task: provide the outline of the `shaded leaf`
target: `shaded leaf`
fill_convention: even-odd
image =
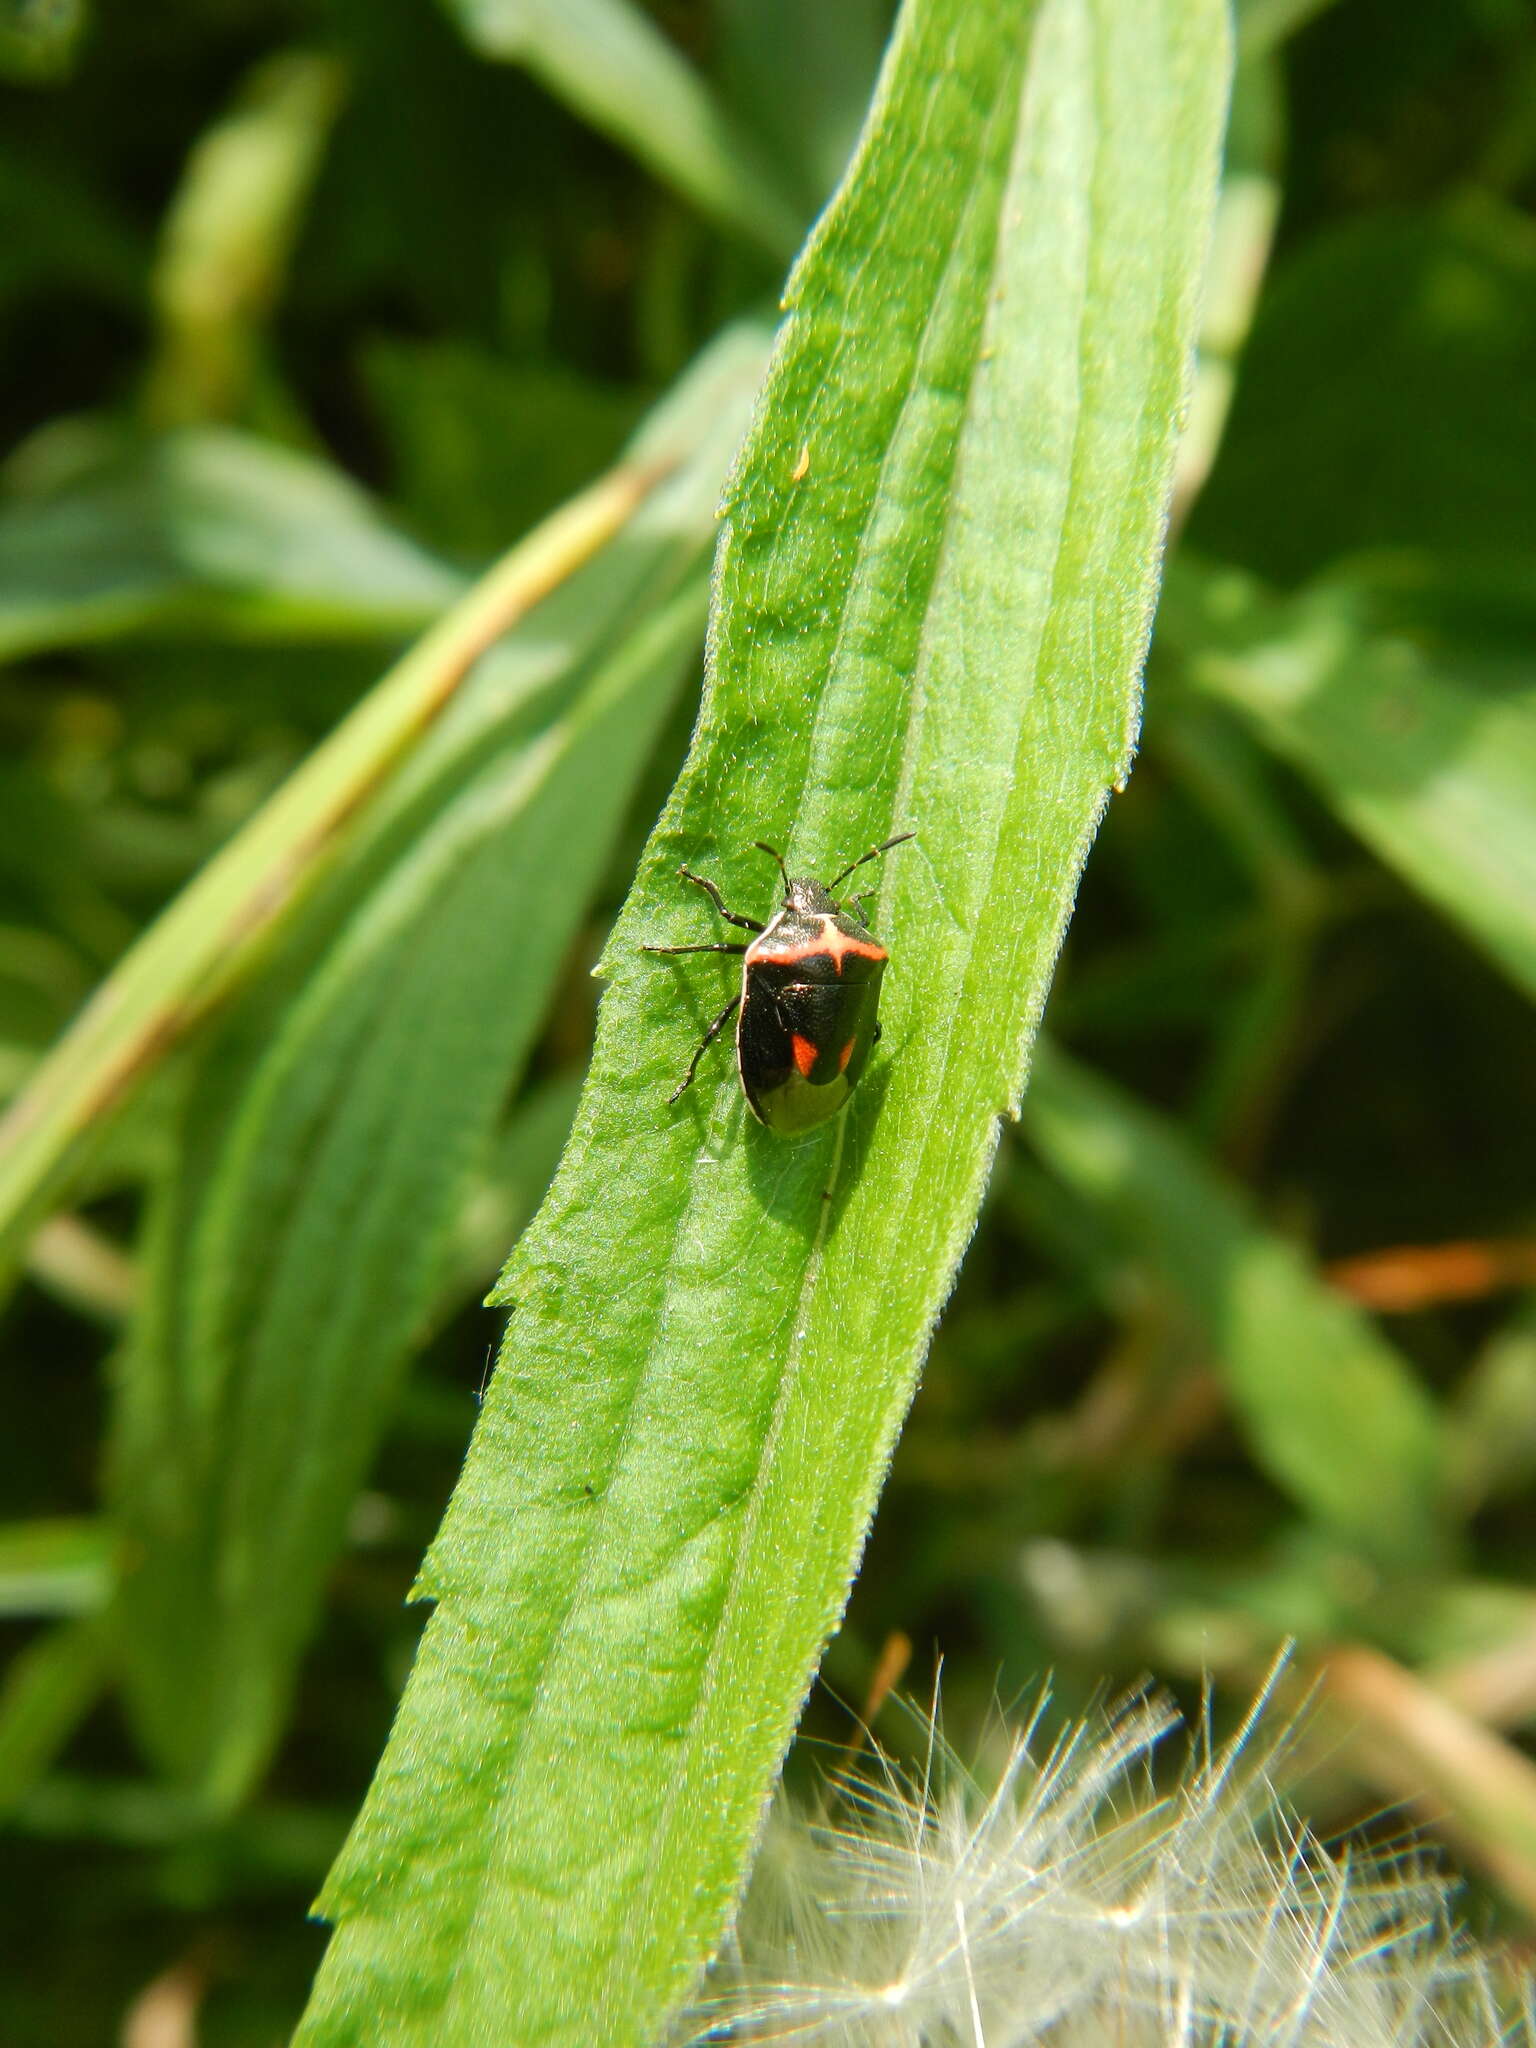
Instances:
[[[1096,1208],[1127,1254],[1144,1263],[1194,1319],[1257,1462],[1297,1504],[1384,1562],[1426,1565],[1439,1551],[1447,1476],[1440,1417],[1405,1362],[1355,1307],[1327,1286],[1296,1249],[1263,1228],[1236,1193],[1173,1126],[1053,1050],[1039,1061],[1025,1111],[1025,1131],[1055,1173]]]
[[[1438,216],[1373,211],[1313,237],[1272,276],[1250,336],[1222,452],[1190,530],[1198,545],[1265,575],[1291,583],[1319,570],[1340,554],[1370,547],[1425,546],[1502,553],[1536,547],[1536,498],[1527,485],[1536,461],[1536,409],[1529,403],[1529,366],[1536,352],[1536,262],[1522,225],[1486,206]]]
[[[845,169],[869,101],[890,22],[889,0],[842,0],[834,7],[817,0],[775,0],[771,7],[754,0],[722,0],[718,8],[721,80],[745,119],[771,145],[774,158],[794,179],[796,193],[809,216],[823,203]]]
[[[0,74],[32,82],[54,82],[69,75],[76,47],[87,23],[86,0],[0,0]]]
[[[614,460],[642,410],[639,397],[629,388],[598,383],[562,368],[517,364],[465,345],[380,340],[367,349],[363,366],[393,457],[392,493],[436,544],[477,555],[493,551]]]
[[[1345,823],[1388,865],[1476,941],[1528,994],[1536,994],[1536,693],[1525,652],[1382,629],[1365,569],[1289,602],[1276,602],[1241,577],[1181,565],[1172,585],[1171,643],[1183,652],[1188,679],[1249,719],[1267,743],[1303,773]]]
[[[803,224],[799,209],[779,190],[776,168],[734,124],[695,69],[632,0],[446,0],[471,42],[485,54],[525,65],[572,108],[713,217],[747,235],[777,257],[787,256],[798,243]]]

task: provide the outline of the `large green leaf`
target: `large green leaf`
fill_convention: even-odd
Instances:
[[[758,423],[729,494],[717,576],[712,681],[694,750],[611,947],[594,1070],[560,1174],[503,1283],[516,1309],[466,1472],[420,1583],[436,1605],[385,1761],[322,1905],[339,1923],[301,2041],[635,2043],[652,2037],[718,1937],[815,1662],[838,1617],[932,1325],[976,1216],[1001,1117],[1012,1110],[1083,857],[1109,788],[1125,771],[1211,202],[1226,78],[1225,9],[1175,0],[1129,11],[1093,0],[919,0],[905,12],[855,165],[799,267]],[[731,975],[637,960],[641,939],[714,937],[709,910],[674,880],[681,855],[758,912],[772,902],[772,869],[743,842],[777,838],[801,873],[840,861],[898,826],[920,833],[884,871],[879,925],[892,941],[884,1048],[845,1119],[794,1145],[751,1123],[724,1055],[675,1109],[664,1098]]]
[[[208,1046],[186,1107],[177,1173],[163,1191],[149,1236],[145,1303],[121,1371],[114,1492],[125,1557],[119,1620],[131,1704],[143,1738],[165,1768],[225,1804],[244,1791],[268,1750],[347,1512],[382,1428],[399,1370],[438,1290],[454,1223],[686,666],[702,642],[712,510],[762,357],[738,348],[735,391],[707,366],[695,376],[696,458],[627,534],[548,599],[486,659],[369,812],[348,855]]]
[[[1092,1206],[1123,1252],[1145,1265],[1188,1316],[1229,1396],[1256,1460],[1297,1504],[1368,1554],[1388,1563],[1427,1566],[1436,1557],[1445,1520],[1447,1480],[1443,1433],[1435,1406],[1404,1361],[1358,1309],[1328,1287],[1299,1251],[1263,1227],[1238,1195],[1171,1124],[1054,1051],[1040,1058],[1024,1114],[1026,1131],[1053,1171]]]

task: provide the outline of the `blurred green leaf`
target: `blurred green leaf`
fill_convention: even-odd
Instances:
[[[1520,1668],[1528,1663],[1531,1643],[1536,1642],[1536,1595],[1528,1581],[1453,1578],[1424,1585],[1417,1583],[1379,1605],[1390,1630],[1385,1636],[1386,1647],[1427,1676],[1467,1709],[1495,1723],[1505,1719],[1508,1700],[1495,1703],[1492,1686],[1482,1708],[1471,1699],[1478,1675],[1491,1676],[1493,1667],[1503,1662],[1513,1693],[1518,1694]]]
[[[1441,214],[1372,212],[1309,238],[1273,275],[1254,324],[1221,453],[1189,531],[1199,547],[1279,581],[1298,582],[1342,554],[1366,548],[1409,546],[1509,555],[1536,549],[1536,410],[1529,402],[1530,363],[1536,358],[1536,257],[1527,222],[1485,202]]]
[[[798,271],[758,423],[728,496],[717,578],[710,688],[694,751],[610,948],[595,1067],[560,1174],[502,1282],[516,1310],[465,1475],[419,1583],[438,1603],[369,1802],[322,1901],[339,1923],[301,2040],[629,2042],[652,2037],[717,1938],[816,1660],[838,1617],[930,1330],[974,1222],[1001,1118],[1013,1105],[1088,839],[1127,756],[1213,190],[1226,78],[1222,7],[918,3],[905,12],[864,144]],[[738,850],[759,831],[821,873],[898,825],[918,828],[878,884],[892,950],[883,1056],[842,1121],[790,1145],[748,1121],[727,1054],[675,1110],[664,1100],[731,975],[636,960],[642,938],[710,938],[715,928],[673,878],[682,855],[753,909],[773,894],[762,858]]]
[[[439,621],[206,867],[130,951],[51,1053],[0,1124],[0,1244],[12,1257],[89,1145],[99,1144],[106,1115],[156,1067],[170,1046],[246,971],[263,942],[335,857],[365,799],[449,712],[466,673],[490,644],[633,520],[641,569],[660,545],[647,519],[667,538],[678,513],[672,484],[687,500],[703,474],[711,491],[731,445],[711,438],[737,430],[741,386],[760,360],[760,338],[747,328],[723,338],[672,402],[660,407],[624,463],[544,523]]]
[[[108,1591],[111,1533],[101,1522],[76,1518],[60,1518],[0,1524],[0,1616],[64,1615],[91,1611],[102,1604]]]
[[[1492,1499],[1525,1495],[1536,1481],[1536,1301],[1528,1298],[1524,1306],[1503,1325],[1486,1346],[1460,1391],[1451,1416],[1453,1471],[1458,1502],[1468,1514]]]
[[[98,1619],[62,1623],[31,1643],[9,1663],[0,1690],[0,1814],[7,1814],[38,1782],[102,1692],[107,1679],[108,1657],[104,1630]]]
[[[1172,1125],[1053,1049],[1040,1055],[1024,1114],[1025,1131],[1046,1162],[1078,1197],[1092,1204],[1127,1256],[1143,1262],[1195,1320],[1257,1462],[1296,1503],[1383,1563],[1428,1565],[1442,1549],[1447,1471],[1441,1418],[1405,1362],[1353,1305],[1327,1287],[1299,1251],[1258,1224],[1240,1197]]]
[[[267,1803],[221,1821],[211,1821],[205,1806],[186,1792],[142,1779],[54,1770],[19,1797],[10,1819],[13,1830],[38,1838],[171,1854],[154,1874],[182,1911],[212,1891],[231,1902],[240,1902],[241,1892],[266,1892],[275,1879],[285,1892],[295,1883],[307,1886],[333,1853],[343,1825],[335,1809],[317,1802]],[[263,1964],[272,1954],[270,1945],[263,1948]]]
[[[45,486],[17,492],[0,506],[0,659],[148,630],[238,637],[387,639],[418,629],[463,590],[463,578],[389,526],[365,492],[317,459],[224,429],[187,429],[145,442],[87,429],[81,446],[24,449],[13,465],[44,474]]]
[[[445,0],[470,42],[487,56],[524,65],[579,115],[634,153],[642,163],[724,225],[751,238],[776,259],[788,258],[799,242],[805,224],[801,211],[780,188],[775,166],[735,124],[693,67],[632,0]]]
[[[1335,0],[1236,0],[1235,17],[1238,56],[1244,60],[1267,54],[1333,4]]]
[[[443,1264],[439,1294],[434,1305],[434,1319],[458,1309],[469,1296],[486,1290],[505,1258],[507,1247],[514,1243],[535,1212],[552,1179],[574,1119],[581,1075],[567,1071],[533,1089],[494,1141],[463,1202]]]
[[[242,411],[257,364],[258,337],[275,301],[343,92],[343,74],[334,57],[291,50],[263,61],[243,84],[235,105],[199,138],[166,218],[151,286],[161,327],[159,355],[151,370],[147,403],[151,419],[165,427],[233,417]]]
[[[478,556],[495,552],[613,460],[636,423],[643,401],[640,392],[585,377],[559,366],[519,364],[465,345],[378,341],[365,353],[363,369],[393,456],[392,494],[436,544]]]
[[[1427,643],[1379,628],[1365,570],[1287,602],[1271,599],[1243,577],[1181,563],[1170,581],[1170,642],[1181,652],[1189,681],[1239,711],[1271,747],[1301,771],[1342,819],[1376,854],[1473,939],[1529,994],[1536,994],[1536,692],[1525,653],[1430,639]]]
[[[264,1758],[348,1508],[380,1432],[399,1369],[429,1303],[473,1159],[526,1055],[582,909],[703,624],[704,590],[697,580],[596,672],[576,706],[545,729],[519,730],[456,794],[365,902],[288,1014],[269,1027],[269,1049],[244,1082],[216,1159],[174,1194],[152,1241],[151,1302],[126,1368],[116,1498],[134,1569],[123,1578],[122,1635],[137,1722],[161,1763],[225,1804],[239,1796]],[[191,1100],[188,1154],[196,1159],[231,1081],[215,1054],[209,1086]]]
[[[141,315],[148,250],[143,234],[129,218],[120,193],[97,190],[83,167],[61,151],[45,159],[14,135],[0,138],[0,290],[18,314],[26,306],[28,289],[70,286],[85,289],[106,303]]]
[[[1239,371],[1239,364],[1263,285],[1283,196],[1280,169],[1283,122],[1283,82],[1278,63],[1251,52],[1236,68],[1220,190],[1203,290],[1197,368],[1177,457],[1171,528],[1177,535],[1205,483],[1223,438]]]
[[[86,23],[86,0],[0,0],[0,75],[31,82],[51,82],[65,77],[71,68],[76,47]]]
[[[768,7],[759,0],[718,0],[719,68],[723,84],[742,116],[771,148],[809,218],[825,201],[845,169],[874,86],[893,11],[888,0],[842,0],[830,7],[821,0],[776,0]]]
[[[119,1630],[137,1726],[163,1767],[226,1806],[241,1795],[265,1757],[347,1513],[384,1424],[397,1377],[439,1288],[451,1228],[539,1025],[583,911],[705,623],[704,561],[721,474],[744,420],[757,351],[735,347],[735,391],[708,362],[671,408],[694,412],[696,457],[640,522],[557,591],[488,657],[362,822],[360,835],[277,957],[209,1046],[186,1108],[180,1167],[158,1202],[146,1263],[147,1301],[122,1366],[113,1494],[126,1545]]]
[[[1200,1554],[1169,1558],[1138,1592],[1137,1610],[1114,1617],[1161,1670],[1197,1679],[1248,1677],[1273,1656],[1276,1640],[1291,1639],[1305,1652],[1322,1652],[1343,1641],[1369,1642],[1417,1669],[1446,1697],[1491,1723],[1532,1718],[1522,1703],[1536,1629],[1536,1597],[1527,1583],[1413,1573],[1384,1574],[1314,1521],[1290,1525],[1259,1553]],[[1091,1581],[1098,1560],[1078,1560]],[[1100,1647],[1102,1655],[1113,1655],[1107,1640]]]

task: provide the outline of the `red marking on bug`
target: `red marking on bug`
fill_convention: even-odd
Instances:
[[[839,1072],[845,1072],[855,1047],[855,1039],[850,1038],[841,1049],[838,1056],[838,1064]]]
[[[748,963],[761,961],[787,965],[824,956],[831,960],[836,973],[841,977],[845,960],[851,956],[883,962],[889,958],[887,950],[872,940],[859,938],[841,930],[831,917],[822,917],[820,936],[798,945],[767,945],[760,939],[750,945],[747,952]]]
[[[881,961],[888,959],[887,951],[872,940],[861,939],[841,930],[829,916],[823,919],[823,937],[820,949],[829,954],[835,963],[836,970],[841,976],[844,960],[850,955]]]
[[[818,1058],[818,1048],[811,1040],[797,1034],[792,1036],[791,1046],[794,1065],[802,1078],[809,1079]]]

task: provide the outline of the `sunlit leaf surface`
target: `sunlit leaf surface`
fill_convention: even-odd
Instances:
[[[1227,84],[1222,8],[980,5],[934,0],[907,9],[850,179],[801,260],[758,423],[728,496],[717,574],[712,683],[694,750],[611,947],[594,1070],[556,1186],[504,1276],[514,1315],[468,1468],[420,1582],[437,1603],[387,1757],[322,1905],[339,1924],[301,2040],[315,2042],[630,2042],[650,2038],[716,1940],[817,1656],[837,1619],[929,1333],[973,1224],[1001,1118],[1013,1107],[1083,856],[1110,787],[1127,765]],[[680,857],[757,915],[772,906],[772,867],[743,844],[760,835],[786,846],[795,872],[824,872],[899,827],[919,835],[889,859],[872,916],[892,947],[883,1048],[844,1120],[790,1145],[749,1122],[725,1056],[675,1109],[664,1101],[731,972],[638,960],[641,940],[714,937],[708,906],[678,891]]]

